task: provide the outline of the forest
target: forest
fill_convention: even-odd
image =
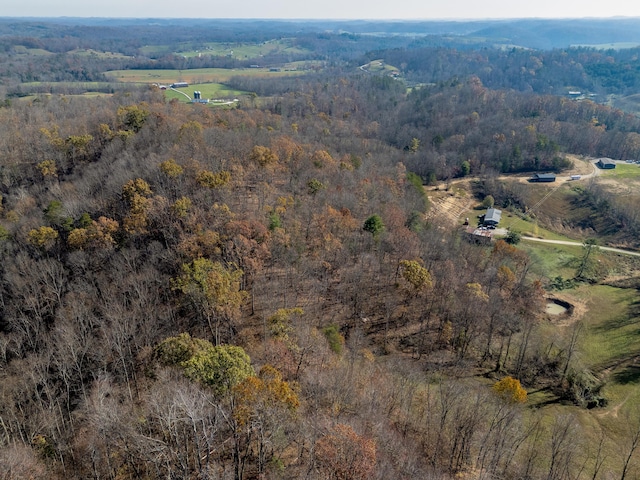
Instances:
[[[633,93],[638,49],[606,51],[581,47],[561,50],[482,49],[429,46],[421,38],[309,32],[297,36],[298,54],[275,53],[260,62],[323,61],[323,66],[298,76],[272,78],[235,74],[227,85],[249,93],[232,109],[167,99],[157,85],[114,83],[106,72],[117,69],[237,67],[257,60],[207,56],[187,58],[176,53],[179,42],[261,42],[291,33],[292,26],[246,29],[195,30],[202,38],[189,38],[185,26],[151,28],[142,38],[175,52],[144,56],[134,34],[117,39],[121,26],[47,26],[48,39],[29,23],[1,22],[0,51],[0,477],[8,479],[454,479],[632,479],[640,475],[640,419],[634,409],[621,408],[610,422],[580,422],[583,412],[607,413],[606,381],[581,359],[580,325],[553,329],[544,313],[547,297],[560,281],[539,274],[536,258],[509,236],[486,245],[469,242],[460,229],[434,211],[427,193],[461,180],[473,182],[478,206],[490,196],[496,207],[522,214],[531,202],[521,189],[502,183],[501,176],[570,170],[576,156],[640,160],[640,118],[594,100],[569,98],[559,85],[606,94]],[[578,192],[593,235],[609,235],[633,250],[640,247],[637,207],[593,181]],[[102,96],[59,91],[56,82],[108,82]],[[358,68],[376,58],[399,68],[400,79]],[[573,281],[590,286],[584,267]],[[78,54],[80,48],[121,55]],[[606,230],[593,218],[607,218]]]

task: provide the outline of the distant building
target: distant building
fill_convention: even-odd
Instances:
[[[615,161],[609,158],[600,158],[596,163],[597,166],[602,169],[615,169],[616,165]]]
[[[556,175],[551,173],[535,173],[529,180],[529,182],[555,182],[556,180]]]
[[[484,216],[483,223],[486,226],[494,226],[498,225],[501,219],[501,215],[502,211],[498,209],[493,208],[489,208]]]
[[[201,92],[199,91],[194,91],[194,97],[192,101],[192,103],[196,103],[207,104],[209,103],[209,99],[203,99],[201,96]]]
[[[187,82],[177,82],[170,85],[170,88],[182,88],[187,87],[189,86]]]

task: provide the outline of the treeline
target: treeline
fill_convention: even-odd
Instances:
[[[610,94],[634,94],[640,85],[640,65],[637,58],[638,48],[606,51],[586,48],[569,48],[549,50],[532,50],[516,48],[507,49],[487,48],[480,49],[462,48],[455,49],[443,47],[410,48],[377,51],[368,55],[362,62],[381,58],[400,69],[408,81],[420,83],[429,82],[440,82],[453,77],[466,78],[472,75],[477,76],[486,87],[494,89],[507,89],[544,94],[566,95],[570,90],[575,90],[603,95]]]
[[[408,95],[402,83],[389,77],[361,74],[338,77],[338,70],[328,75],[319,74],[315,77],[265,80],[234,78],[230,83],[236,88],[252,89],[272,97],[260,100],[271,112],[287,116],[324,116],[327,130],[337,137],[344,138],[341,126],[353,122],[360,124],[360,134],[369,138],[381,139],[395,148],[411,153],[404,161],[408,168],[426,181],[480,173],[490,170],[499,172],[560,171],[569,167],[564,152],[598,157],[603,156],[619,159],[640,159],[640,123],[636,117],[591,101],[575,101],[556,96],[527,94],[511,91],[487,89],[475,76],[465,81],[455,80],[413,89]]]
[[[640,65],[637,58],[638,49],[600,50],[580,47],[545,50],[494,47],[483,44],[453,42],[445,37],[435,36],[419,37],[405,36],[362,35],[321,31],[313,24],[294,29],[295,24],[276,22],[263,29],[253,29],[251,23],[223,23],[220,28],[208,28],[197,24],[189,28],[183,25],[79,26],[27,23],[1,26],[9,33],[0,39],[0,74],[6,95],[21,95],[18,85],[25,82],[105,81],[103,73],[108,70],[139,69],[245,68],[253,64],[276,67],[292,61],[320,60],[349,72],[368,62],[381,59],[398,69],[408,85],[450,82],[453,77],[464,83],[472,76],[478,78],[486,88],[563,96],[572,90],[595,95],[595,101],[604,100],[609,94],[623,95],[635,93],[640,85]],[[206,51],[207,42],[224,42],[230,45],[239,42],[262,42],[284,37],[303,50],[296,53],[275,52],[258,58],[236,58],[206,55],[187,58],[175,53],[189,49]],[[74,53],[79,49],[122,54],[122,57]],[[25,53],[25,48],[47,51],[55,55]],[[160,47],[149,50],[148,46]]]

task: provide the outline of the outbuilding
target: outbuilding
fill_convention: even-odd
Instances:
[[[600,158],[596,163],[597,166],[602,169],[615,169],[616,165],[615,161],[609,158]]]
[[[528,180],[531,182],[555,182],[556,180],[556,175],[552,173],[536,173]]]

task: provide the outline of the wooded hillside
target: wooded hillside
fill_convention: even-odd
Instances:
[[[532,271],[532,259],[521,249],[500,239],[487,246],[469,242],[449,219],[431,210],[425,187],[470,176],[502,207],[518,206],[521,196],[500,186],[496,174],[562,170],[572,165],[566,153],[640,159],[640,120],[595,102],[488,88],[477,74],[411,88],[399,80],[337,65],[332,69],[288,79],[233,78],[232,87],[259,93],[228,109],[165,100],[162,90],[149,86],[98,97],[43,95],[6,101],[0,109],[0,469],[4,479],[277,478],[357,479],[424,478],[632,478],[637,472],[638,423],[620,417],[617,431],[597,431],[564,414],[552,417],[527,406],[527,392],[550,392],[560,401],[586,409],[605,406],[601,382],[578,359],[578,327],[550,333],[543,312],[548,281]],[[626,216],[617,229],[636,228],[635,217]]]

